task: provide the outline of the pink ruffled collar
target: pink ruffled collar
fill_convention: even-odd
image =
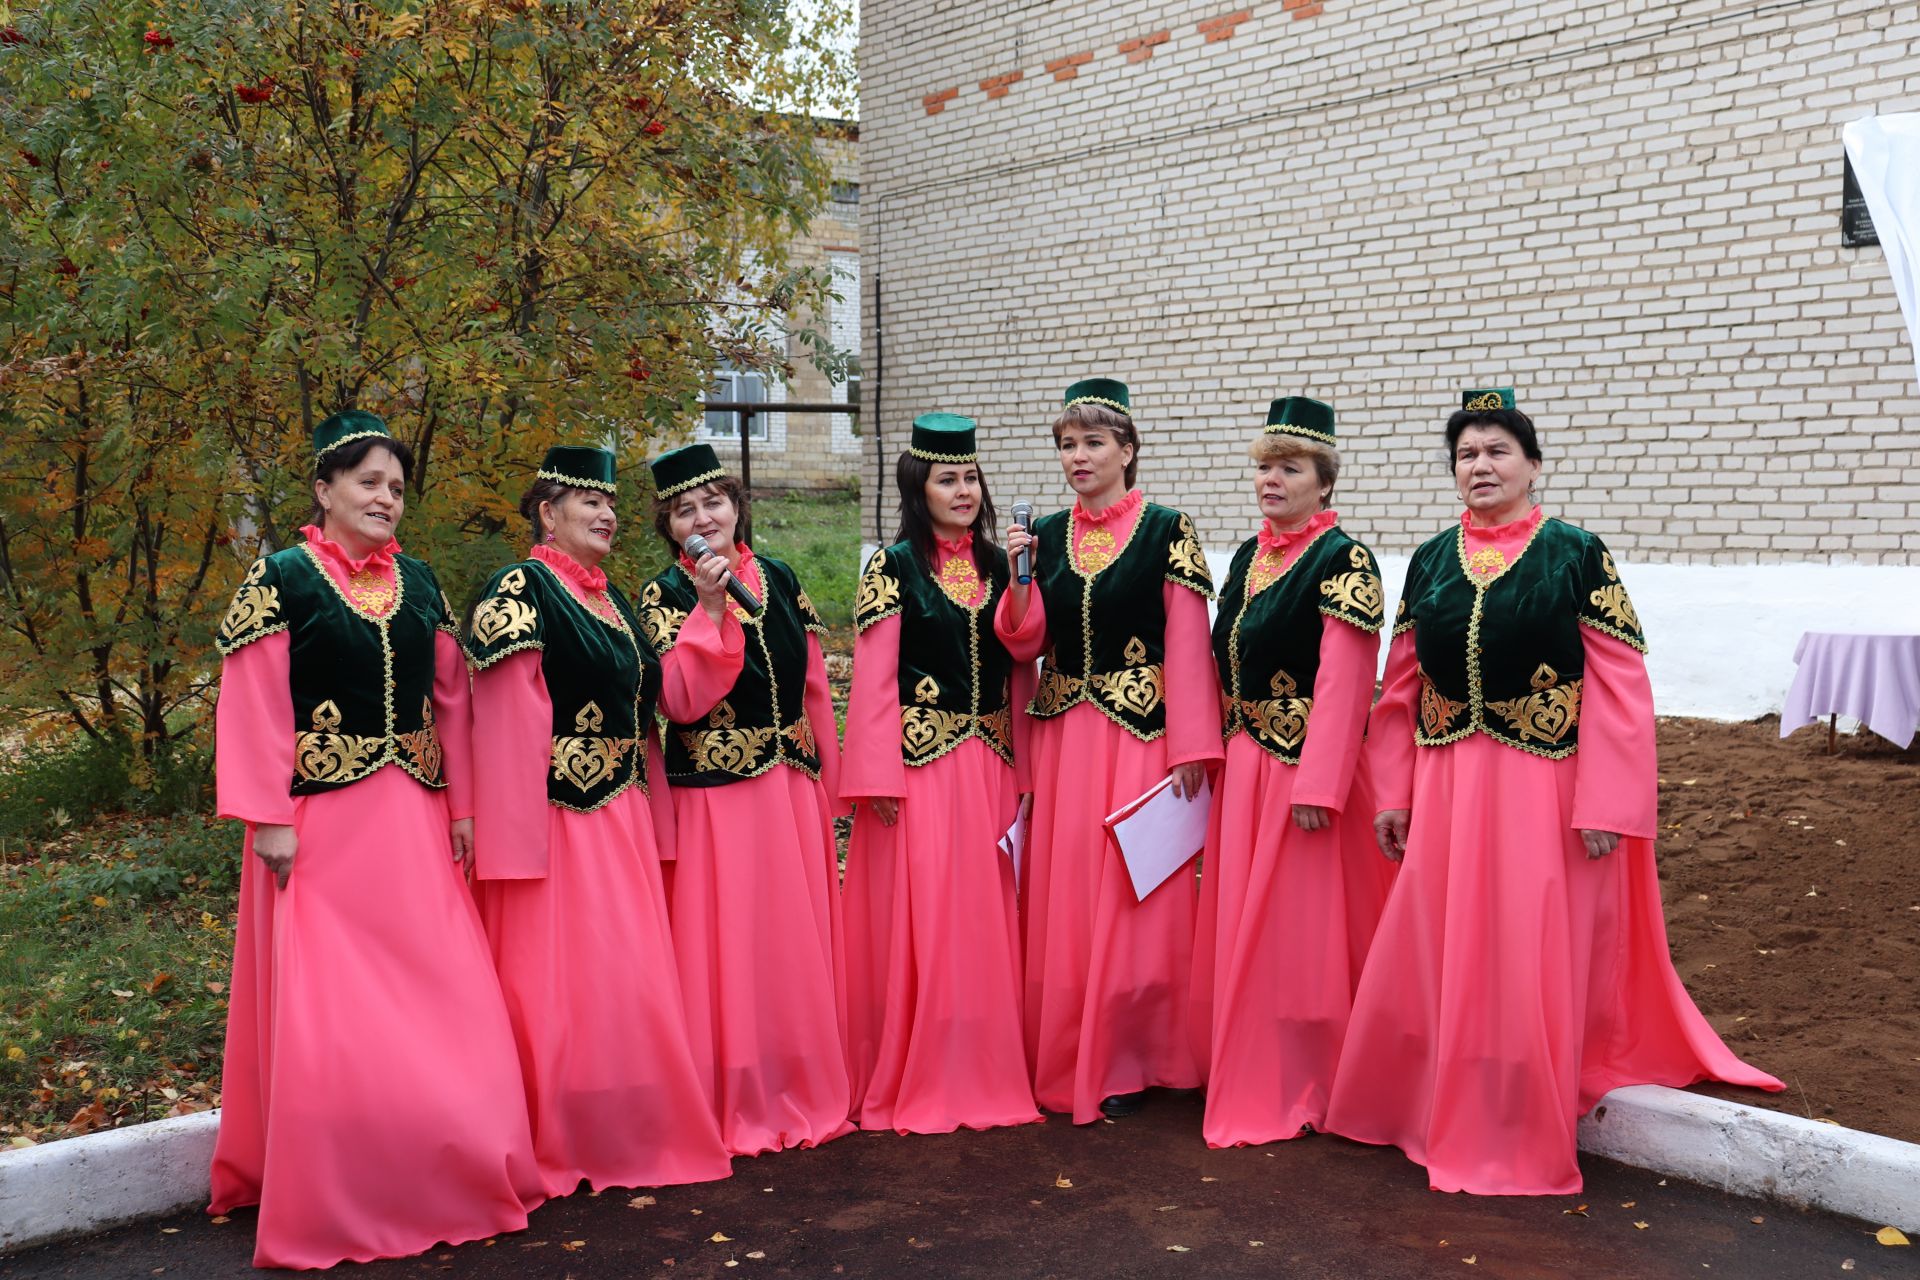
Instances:
[[[972,529],[964,531],[959,539],[949,540],[936,534],[935,539],[937,550],[948,557],[968,556],[971,551],[973,536]]]
[[[1284,555],[1288,550],[1304,544],[1337,522],[1338,513],[1329,509],[1317,512],[1300,528],[1286,531],[1274,532],[1267,521],[1262,520],[1257,533],[1259,548],[1262,552],[1276,552]]]
[[[311,550],[348,579],[369,571],[391,576],[394,566],[394,556],[402,550],[396,539],[390,538],[385,545],[360,558],[351,558],[340,545],[326,536],[319,525],[306,525],[300,530]]]
[[[750,587],[756,585],[759,580],[756,560],[752,549],[744,543],[736,543],[737,563],[734,570],[735,576]],[[694,575],[695,563],[682,552],[678,557],[678,564],[690,579]]]
[[[582,564],[568,553],[553,546],[539,543],[531,549],[530,557],[544,563],[558,575],[585,593],[596,594],[606,591],[607,575],[597,567],[590,567]]]
[[[1512,536],[1530,533],[1543,517],[1543,509],[1535,504],[1525,516],[1504,524],[1491,526],[1475,524],[1471,510],[1463,512],[1460,522],[1467,532],[1476,537],[1497,540]]]
[[[1091,525],[1105,525],[1121,522],[1138,510],[1144,500],[1142,491],[1136,488],[1131,490],[1122,498],[1098,513],[1089,513],[1077,498],[1073,509],[1076,519]]]

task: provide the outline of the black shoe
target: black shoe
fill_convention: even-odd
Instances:
[[[1147,1093],[1143,1090],[1131,1093],[1112,1095],[1102,1099],[1098,1108],[1104,1116],[1111,1118],[1119,1118],[1132,1115],[1141,1110]]]

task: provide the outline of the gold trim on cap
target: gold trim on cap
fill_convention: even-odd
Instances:
[[[380,438],[393,439],[390,433],[385,431],[368,430],[345,435],[335,440],[315,454],[315,460],[316,464],[329,453],[353,441],[368,438]]]
[[[537,478],[559,482],[570,486],[592,488],[611,493],[617,493],[617,485],[613,483],[583,478],[545,469],[536,472]]]
[[[668,498],[709,483],[726,475],[726,470],[722,467],[696,476],[663,490],[657,490],[657,498]]]
[[[1083,403],[1096,403],[1113,409],[1125,416],[1131,417],[1130,407],[1113,400],[1095,396],[1081,396],[1067,402],[1064,408],[1071,408]]]

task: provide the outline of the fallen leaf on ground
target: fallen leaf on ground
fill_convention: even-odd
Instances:
[[[1056,1177],[1053,1184],[1056,1188],[1073,1188],[1073,1182],[1068,1178],[1063,1175]]]
[[[167,1234],[177,1234],[180,1229],[178,1228],[169,1227],[167,1228],[162,1228],[160,1233]]]
[[[749,1259],[756,1260],[763,1259],[767,1256],[764,1251],[756,1250],[748,1252],[745,1256]]]
[[[1170,1252],[1183,1253],[1191,1251],[1186,1245],[1175,1245],[1167,1246],[1166,1251]]]
[[[219,1215],[209,1219],[210,1223],[216,1225],[227,1224],[231,1219],[225,1215]]]
[[[1636,1206],[1637,1201],[1622,1202],[1620,1207],[1624,1209],[1630,1209]]]
[[[572,1240],[563,1242],[561,1246],[565,1251],[574,1252],[584,1248],[587,1242],[584,1240]]]
[[[708,1238],[709,1242],[730,1242],[732,1238],[719,1231],[717,1231]]]
[[[1263,1247],[1265,1243],[1264,1241],[1256,1240],[1248,1240],[1249,1247]]]
[[[1562,1210],[1564,1216],[1580,1216],[1585,1217],[1589,1216],[1587,1205],[1582,1204],[1569,1209]]]
[[[1205,1183],[1210,1183],[1219,1181],[1217,1177],[1209,1176],[1204,1176],[1199,1180]]]
[[[657,1201],[655,1197],[648,1195],[641,1195],[632,1198],[629,1202],[629,1207],[637,1209],[655,1205]]]
[[[1763,1224],[1766,1218],[1762,1215],[1755,1215],[1750,1218],[1751,1222],[1755,1224]]]
[[[737,1260],[729,1259],[725,1261],[724,1266],[728,1268],[733,1268],[738,1267],[739,1264]]]
[[[1171,1204],[1157,1207],[1156,1212],[1167,1212],[1177,1210],[1180,1206]]]
[[[1911,1242],[1905,1234],[1897,1228],[1890,1226],[1884,1226],[1875,1233],[1876,1240],[1883,1246],[1909,1246]]]
[[[694,1208],[689,1211],[693,1216],[698,1216],[703,1214],[703,1210],[698,1208]]]
[[[1633,1226],[1637,1229],[1648,1229],[1649,1223],[1642,1221],[1634,1221]]]
[[[1462,1262],[1469,1265],[1473,1265],[1477,1263],[1477,1254],[1469,1255],[1461,1259]]]
[[[1855,1269],[1855,1261],[1851,1258],[1847,1258],[1841,1262],[1840,1269],[1844,1271],[1851,1271]]]

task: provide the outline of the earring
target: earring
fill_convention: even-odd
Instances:
[[[545,542],[550,544],[555,541],[555,536],[552,531],[548,531],[545,536]]]

